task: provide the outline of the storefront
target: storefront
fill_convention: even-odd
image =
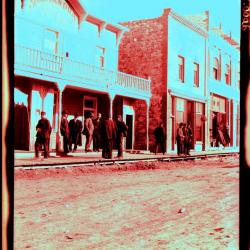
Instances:
[[[211,99],[210,106],[211,104],[210,115],[210,129],[209,127],[210,135],[210,146],[213,147],[219,146],[216,144],[217,128],[219,127],[228,126],[229,130],[229,135],[231,139],[231,143],[227,146],[231,146],[229,145],[232,144],[233,134],[233,100],[230,100],[226,98],[222,97],[218,95],[213,94],[211,95]]]
[[[176,150],[176,132],[178,127],[180,123],[185,123],[190,122],[192,130],[193,130],[192,147],[195,151],[201,151],[205,149],[205,117],[204,113],[205,109],[205,105],[204,103],[177,97],[172,97],[172,113],[173,117],[172,122],[172,150]]]

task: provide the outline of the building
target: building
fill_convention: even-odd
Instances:
[[[211,117],[211,103],[216,99],[216,95],[222,95],[224,99],[233,98],[237,104],[239,97],[239,91],[234,92],[238,81],[238,76],[232,77],[235,72],[230,75],[231,83],[223,87],[217,86],[219,84],[212,82],[211,67],[211,58],[213,51],[214,45],[230,48],[227,52],[232,60],[229,66],[232,67],[239,54],[237,48],[237,43],[231,39],[234,42],[220,38],[214,40],[214,30],[209,29],[209,13],[206,12],[202,15],[184,17],[178,14],[171,9],[165,9],[162,16],[156,18],[125,22],[121,24],[128,27],[130,31],[125,34],[122,39],[119,50],[119,69],[127,73],[134,74],[140,77],[150,77],[151,81],[151,88],[152,96],[150,100],[149,117],[149,139],[150,149],[153,149],[154,142],[153,131],[160,121],[164,122],[167,137],[166,142],[167,153],[176,152],[176,132],[178,124],[182,122],[190,122],[194,133],[192,144],[192,148],[196,151],[200,151],[211,148],[211,122],[209,118]],[[231,116],[232,118],[228,118],[224,121],[230,121],[230,133],[233,142],[236,142],[237,132],[233,133],[235,126],[239,123],[235,122],[238,116],[236,105],[230,106],[234,111]],[[146,111],[143,103],[138,103],[137,109],[141,110],[141,120],[146,119]],[[145,131],[137,131],[138,137],[143,137]],[[141,141],[140,148],[144,148],[143,140]],[[217,44],[218,39],[225,44]],[[227,93],[222,94],[226,87]]]
[[[147,131],[147,124],[141,124],[137,118],[138,114],[135,108],[138,102],[148,104],[150,97],[150,80],[118,71],[118,47],[122,37],[128,29],[121,25],[108,22],[87,12],[82,2],[70,0],[66,1],[56,0],[16,0],[14,20],[15,30],[15,57],[14,61],[15,113],[15,149],[28,150],[33,150],[36,132],[36,126],[42,110],[46,111],[47,116],[53,127],[50,143],[50,149],[61,149],[59,128],[62,110],[66,109],[69,113],[69,120],[77,111],[80,115],[80,119],[84,119],[85,113],[91,111],[95,115],[99,112],[109,114],[114,117],[118,114],[122,114],[130,129],[126,141],[126,148],[131,149],[138,143],[134,138],[135,129],[142,127]]]
[[[230,146],[233,147],[239,148],[240,122],[240,64],[239,45],[231,36],[231,34],[225,34],[221,28],[222,27],[215,28],[211,29],[209,36],[208,47],[208,58],[209,60],[208,71],[208,124],[209,134],[208,147],[214,147],[216,126],[222,123],[228,125],[230,137],[231,139]]]

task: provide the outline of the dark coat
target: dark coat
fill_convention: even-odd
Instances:
[[[79,145],[80,146],[82,145],[81,134],[83,126],[81,121],[77,119],[72,119],[71,121],[70,119],[68,126],[69,126],[70,134],[70,138],[72,143],[75,144]]]
[[[103,139],[104,140],[115,140],[116,138],[116,127],[112,119],[107,119],[103,122],[101,132]]]
[[[70,134],[68,122],[67,118],[63,117],[62,117],[61,121],[60,128],[61,135],[67,138],[71,137],[70,136]]]
[[[101,129],[102,119],[99,119],[97,118],[93,120],[94,129],[93,133],[96,134],[100,134],[101,133]]]
[[[49,120],[45,118],[43,118],[39,120],[37,125],[36,128],[37,132],[36,137],[40,139],[48,139],[50,138],[51,130],[52,130]]]
[[[127,130],[128,132],[128,127],[125,123],[124,121],[117,121],[116,124],[117,133],[117,137],[124,136],[126,136]]]
[[[155,140],[158,142],[163,142],[165,139],[165,131],[163,127],[157,127],[154,131]]]

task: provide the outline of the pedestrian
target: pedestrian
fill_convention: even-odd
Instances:
[[[177,129],[176,142],[177,140],[177,153],[179,156],[183,154],[183,145],[184,141],[183,128],[183,123],[180,123]]]
[[[48,158],[49,156],[49,146],[51,130],[52,130],[51,125],[49,121],[46,117],[46,114],[43,110],[41,113],[41,118],[38,122],[37,126],[36,127],[37,135],[36,133],[35,150],[35,157],[38,158],[39,156],[39,151],[41,148],[42,145],[44,149],[44,158]]]
[[[118,154],[117,156],[119,159],[123,157],[123,138],[127,136],[128,128],[128,127],[122,119],[122,116],[120,115],[117,116],[116,126],[117,132],[116,141],[118,150]]]
[[[107,115],[105,115],[104,120],[102,123],[101,127],[102,145],[102,157],[108,159],[112,159],[113,142],[115,141],[116,137],[116,130],[115,125],[112,119]]]
[[[95,152],[99,152],[101,147],[101,129],[102,117],[101,113],[98,113],[97,118],[93,120],[94,127],[93,136],[93,151]]]
[[[74,148],[73,151],[74,153],[77,149],[78,144],[80,147],[82,144],[81,134],[83,126],[81,121],[78,119],[77,119],[79,115],[80,114],[76,113],[74,115],[74,119],[71,119],[69,122],[70,137],[69,144],[69,151],[72,151],[72,144],[74,144]]]
[[[224,136],[225,142],[225,146],[229,146],[231,140],[229,134],[229,127],[227,123],[225,123],[223,127],[223,130],[222,131]]]
[[[190,155],[190,152],[192,140],[193,133],[190,122],[187,122],[189,123],[183,125],[183,129],[184,141],[184,154],[186,155]]]
[[[61,134],[63,137],[63,147],[64,153],[66,156],[69,152],[69,145],[70,133],[68,121],[68,113],[65,109],[62,113],[61,123],[60,126],[60,130]]]
[[[86,137],[85,148],[85,152],[92,152],[92,150],[90,148],[93,138],[94,125],[93,122],[92,117],[93,119],[93,113],[91,112],[90,111],[86,118],[84,122],[84,128],[83,133]]]
[[[162,154],[165,154],[165,143],[166,135],[165,130],[163,126],[163,124],[164,123],[160,122],[158,127],[156,127],[154,131],[155,143],[155,154],[157,154],[158,150],[159,146],[160,148],[160,150]]]

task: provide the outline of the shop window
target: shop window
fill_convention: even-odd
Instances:
[[[44,50],[51,53],[56,54],[58,53],[58,39],[59,33],[55,31],[48,29],[46,29],[44,33]]]
[[[227,85],[230,85],[231,83],[231,78],[230,75],[231,77],[230,70],[231,72],[229,64],[226,64],[225,69],[225,81]]]
[[[218,58],[214,58],[213,67],[213,76],[215,80],[219,80],[219,62]]]
[[[91,112],[96,118],[97,112],[97,98],[95,97],[88,96],[84,96],[84,101],[83,110],[84,108],[83,112],[85,117]]]
[[[198,63],[194,63],[194,85],[195,87],[199,87],[199,64]]]
[[[183,99],[181,99],[177,98],[176,101],[176,123],[179,124],[179,123],[184,121],[184,117],[185,103]]]
[[[178,56],[179,63],[178,64],[179,79],[182,83],[183,82],[186,80],[184,79],[185,73],[185,61],[184,57],[180,56]]]

